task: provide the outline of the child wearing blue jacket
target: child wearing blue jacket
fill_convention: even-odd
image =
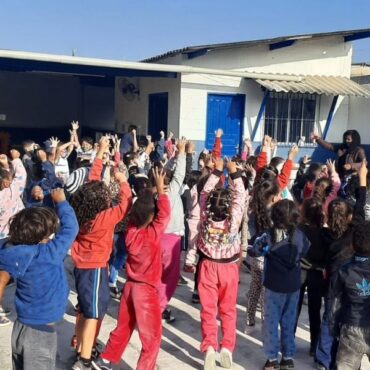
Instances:
[[[42,207],[30,208],[22,210],[11,219],[8,238],[0,240],[0,269],[9,273],[16,281],[15,305],[18,317],[13,326],[12,339],[12,361],[14,370],[50,370],[55,369],[57,338],[55,324],[63,318],[67,305],[69,290],[63,262],[78,232],[78,225],[74,211],[65,199],[63,189],[57,189],[52,192],[52,198],[55,204],[56,212],[50,208]]]
[[[263,326],[264,348],[267,359],[264,370],[274,370],[279,369],[283,370],[294,369],[294,357],[296,349],[295,342],[295,325],[301,282],[301,273],[300,260],[308,251],[310,243],[304,233],[298,229],[299,215],[297,208],[293,201],[285,199],[273,204],[271,211],[272,229],[256,239],[252,249],[247,252],[254,257],[265,256],[263,284],[265,288],[265,313]],[[282,359],[278,363],[278,354],[281,349]],[[279,340],[279,324],[281,329],[281,337]]]

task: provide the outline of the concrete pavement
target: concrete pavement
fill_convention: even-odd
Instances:
[[[201,337],[200,324],[200,305],[191,304],[192,284],[192,274],[183,274],[189,282],[188,286],[179,286],[171,303],[171,309],[177,320],[172,324],[164,324],[162,345],[158,361],[159,370],[179,370],[202,369],[203,359],[202,355],[199,351]],[[234,370],[261,370],[265,360],[262,348],[261,323],[258,319],[255,327],[249,327],[247,333],[244,333],[245,325],[245,310],[246,294],[249,285],[250,275],[242,268],[238,307],[237,346],[234,356]],[[63,321],[58,327],[58,353],[56,370],[69,370],[74,361],[74,354],[70,347],[70,340],[74,330],[75,313],[73,307],[76,303],[76,295],[73,284],[72,265],[69,256],[65,262],[71,284],[70,303]],[[312,359],[308,354],[309,346],[309,330],[307,316],[307,307],[304,305],[297,332],[297,344],[298,352],[296,358],[296,370],[307,370],[315,368]],[[135,369],[141,347],[136,330],[123,356],[120,364],[116,366],[117,370],[126,370]],[[11,326],[0,328],[0,370],[11,370],[11,351],[10,346]],[[110,331],[115,327],[119,302],[112,300],[107,314],[104,320],[99,339],[104,343],[107,341]],[[12,309],[11,321],[15,319],[15,312],[13,303],[15,287],[9,287],[6,292],[4,305]],[[364,360],[362,370],[370,370],[369,362]],[[123,282],[125,278],[121,276],[119,281]]]

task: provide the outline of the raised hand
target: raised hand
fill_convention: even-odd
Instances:
[[[52,198],[55,203],[60,203],[66,200],[65,194],[63,189],[62,188],[52,189],[51,196]]]
[[[358,171],[359,178],[360,182],[360,186],[367,186],[367,176],[368,172],[367,165],[367,161],[364,159],[361,164],[361,166]]]
[[[336,172],[335,167],[335,162],[333,160],[329,159],[328,159],[326,163],[328,170],[329,173],[332,174]]]
[[[51,148],[56,148],[58,145],[60,141],[59,141],[57,137],[51,137],[49,140],[51,144]]]
[[[0,163],[2,167],[7,169],[8,168],[9,168],[8,158],[5,154],[1,154],[0,157]]]
[[[180,139],[179,139],[177,143],[177,147],[179,152],[179,154],[184,154],[185,152],[186,140]]]
[[[263,141],[263,146],[266,147],[270,147],[271,145],[272,138],[270,136],[266,135],[265,134]]]
[[[79,122],[77,121],[72,121],[71,123],[72,129],[73,131],[77,131],[79,128]]]
[[[153,173],[153,176],[157,190],[157,193],[160,194],[165,194],[166,188],[164,182],[165,176],[165,172],[157,167],[156,167],[152,169]]]
[[[120,183],[128,182],[127,181],[126,175],[122,172],[117,171],[114,175],[116,180]]]
[[[187,146],[187,150],[186,150],[188,154],[193,154],[195,151],[195,146],[193,142],[192,141],[188,141]]]
[[[109,149],[110,144],[109,139],[107,136],[102,136],[99,141],[99,149],[105,152],[108,148]]]
[[[289,159],[293,161],[294,161],[299,151],[298,145],[294,144],[289,153],[288,158]]]
[[[215,133],[216,137],[222,137],[224,133],[222,129],[220,127]]]

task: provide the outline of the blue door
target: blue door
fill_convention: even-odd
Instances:
[[[167,134],[168,118],[168,92],[164,93],[157,93],[149,94],[149,99],[148,122],[148,132],[153,138],[153,140],[159,140],[159,134],[162,129]]]
[[[206,148],[210,150],[213,148],[215,137],[215,131],[219,128],[223,129],[224,133],[222,140],[223,146],[222,153],[226,156],[233,156],[237,154],[242,143],[243,125],[245,101],[245,95],[239,94],[236,95],[208,94],[207,113]]]

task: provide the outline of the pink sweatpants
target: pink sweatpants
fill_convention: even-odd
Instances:
[[[217,313],[219,313],[223,338],[220,346],[233,352],[235,347],[236,339],[237,301],[239,277],[239,265],[236,263],[219,263],[204,259],[201,263],[198,284],[198,289],[201,305],[201,322],[202,336],[201,351],[205,353],[210,345],[217,351],[219,347],[218,336]]]
[[[164,234],[161,239],[162,261],[162,276],[161,283],[159,288],[160,298],[160,305],[162,312],[165,310],[170,300],[174,294],[180,277],[180,267],[181,245],[181,236],[174,234]]]

